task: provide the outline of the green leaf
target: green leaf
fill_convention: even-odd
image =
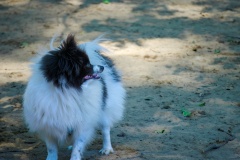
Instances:
[[[191,112],[186,110],[187,109],[182,109],[182,113],[184,117],[190,117],[191,116]]]
[[[192,116],[191,115],[191,112],[187,111],[184,111],[183,114],[183,116],[188,117]]]
[[[203,105],[204,107],[206,103],[204,102],[202,103],[201,103],[198,105],[202,107]]]
[[[166,131],[164,130],[156,130],[155,133],[160,134],[162,134]]]
[[[216,54],[220,53],[221,52],[220,49],[215,49],[214,52]]]
[[[108,0],[103,0],[103,3],[108,4],[111,2]]]
[[[23,42],[20,46],[20,48],[24,48],[28,46],[29,44],[27,42]]]

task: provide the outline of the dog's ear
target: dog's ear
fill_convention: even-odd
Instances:
[[[59,49],[61,52],[67,54],[65,53],[71,54],[72,52],[76,52],[76,50],[78,50],[77,44],[75,40],[75,38],[73,34],[69,34],[66,39],[66,40],[63,41],[59,48]]]

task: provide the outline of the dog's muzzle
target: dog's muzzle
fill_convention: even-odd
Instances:
[[[104,68],[103,66],[97,65],[93,65],[93,74],[85,76],[84,79],[84,80],[95,79],[100,79],[101,77],[99,74],[103,72]]]

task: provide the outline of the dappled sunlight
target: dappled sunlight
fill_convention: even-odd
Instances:
[[[18,62],[13,61],[13,59],[12,58],[10,63],[8,60],[0,63],[0,85],[6,84],[3,82],[16,82],[16,78],[19,81],[24,81],[25,83],[30,75],[30,68],[29,70],[30,63],[28,62],[22,62],[16,61]]]
[[[183,126],[184,126],[188,125],[184,122],[183,121],[183,120],[176,116],[170,111],[162,112],[162,110],[158,111],[156,111],[156,113],[152,116],[157,119],[161,119],[163,121],[171,122],[171,123]]]
[[[6,7],[11,7],[24,5],[28,4],[31,0],[1,0],[0,3],[1,6]]]
[[[228,45],[222,43],[218,43],[220,35],[215,32],[215,28],[209,26],[215,26],[221,31],[221,35],[225,36],[226,29],[231,23],[222,21],[228,17],[221,18],[217,16],[223,12],[215,11],[201,12],[206,8],[211,6],[207,3],[198,3],[180,2],[176,3],[167,1],[163,2],[150,2],[145,5],[140,5],[145,2],[136,3],[129,1],[124,3],[120,2],[113,2],[107,5],[95,1],[90,5],[84,1],[79,1],[79,5],[75,0],[67,1],[60,1],[56,4],[62,5],[55,13],[52,9],[55,5],[51,2],[43,1],[30,2],[22,0],[23,1],[3,1],[2,3],[14,4],[14,2],[23,2],[22,6],[27,5],[32,6],[24,10],[15,6],[8,9],[13,11],[21,16],[17,18],[10,14],[0,19],[5,22],[0,28],[4,31],[11,33],[7,36],[12,36],[11,41],[7,38],[2,39],[3,44],[12,44],[11,53],[15,55],[18,51],[14,48],[21,46],[22,42],[30,44],[23,51],[36,44],[46,45],[54,34],[61,34],[63,39],[68,33],[75,33],[80,42],[89,41],[104,33],[109,33],[109,37],[116,42],[113,44],[116,49],[123,53],[130,54],[136,54],[133,52],[128,52],[129,48],[133,48],[138,55],[139,52],[160,54],[189,53],[185,48],[190,47],[189,49],[200,46],[199,52],[212,52],[216,49],[226,52],[234,51],[236,48],[227,49]],[[13,30],[9,30],[7,19],[11,19],[16,23],[20,25]],[[228,16],[240,17],[233,12],[227,12]],[[40,14],[33,11],[43,5],[44,10],[39,10]],[[115,11],[121,12],[125,14],[108,14],[115,13]],[[230,32],[236,31],[237,27],[233,27]],[[64,10],[67,6],[68,10]],[[206,44],[202,44],[205,40]],[[8,11],[3,10],[3,13]],[[19,20],[21,18],[21,23]]]
[[[37,55],[39,49],[49,48],[49,42],[54,35],[58,35],[53,45],[57,47],[64,38],[70,33],[74,33],[78,43],[83,43],[94,39],[103,34],[111,40],[100,44],[108,49],[111,53],[102,53],[113,59],[116,66],[120,71],[127,93],[125,114],[123,120],[112,129],[112,139],[115,153],[108,156],[100,156],[97,151],[102,145],[101,134],[97,132],[96,138],[86,152],[86,159],[183,159],[239,159],[240,131],[239,124],[240,104],[239,97],[240,85],[239,80],[240,54],[239,24],[240,16],[239,12],[240,6],[238,0],[193,0],[189,1],[167,0],[160,1],[134,0],[111,0],[107,5],[100,0],[37,0],[33,1],[27,0],[2,0],[0,4],[1,37],[0,42],[1,49],[0,54],[0,90],[1,156],[7,159],[33,159],[46,157],[46,149],[43,143],[27,131],[22,118],[22,96],[28,79],[30,75],[30,60]],[[67,151],[63,146],[60,150],[60,159],[68,159],[71,151]]]
[[[225,100],[219,97],[215,97],[217,98],[212,98],[208,99],[208,101],[209,105],[216,106],[228,107],[237,105],[238,101],[235,101]]]

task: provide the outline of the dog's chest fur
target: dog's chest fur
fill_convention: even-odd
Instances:
[[[30,102],[33,104],[27,104],[32,106],[29,113],[34,115],[29,122],[29,126],[33,132],[38,130],[42,130],[49,131],[49,133],[45,133],[50,135],[54,138],[60,139],[60,141],[65,141],[65,138],[69,136],[70,133],[73,137],[75,132],[77,133],[85,129],[89,126],[96,126],[99,120],[100,115],[102,107],[102,100],[103,94],[101,81],[88,81],[87,85],[83,85],[81,89],[77,90],[72,88],[59,88],[55,87],[47,82],[45,84],[41,84],[41,88],[37,90],[32,89],[26,91],[30,92],[25,94],[36,100]],[[36,85],[30,82],[29,87]],[[33,83],[38,81],[33,80]],[[41,97],[40,99],[36,96]]]

